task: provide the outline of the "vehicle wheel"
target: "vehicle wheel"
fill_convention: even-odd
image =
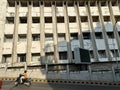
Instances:
[[[29,83],[24,83],[25,85],[29,87],[31,85],[30,81]]]
[[[15,86],[18,86],[18,82],[15,82]]]

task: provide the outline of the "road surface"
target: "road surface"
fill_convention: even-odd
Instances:
[[[0,90],[120,90],[120,86],[107,86],[93,85],[87,85],[73,84],[58,83],[31,83],[33,84],[29,87],[24,85],[20,85],[15,87],[14,84],[14,82],[12,81],[3,81],[2,89]]]

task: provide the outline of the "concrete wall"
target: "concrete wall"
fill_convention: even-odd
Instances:
[[[89,80],[94,81],[109,81],[113,82],[116,81],[120,81],[120,74],[116,74],[114,78],[112,71],[98,72],[92,72],[90,76],[90,73],[87,71],[71,72],[70,73],[64,72],[47,72],[47,74],[45,70],[35,69],[31,69],[29,70],[28,71],[29,77],[33,78],[46,79],[60,79],[75,80],[86,80],[91,81]],[[0,77],[17,77],[19,74],[24,72],[24,69],[8,69],[7,71],[0,69],[0,72],[3,74],[0,74]]]

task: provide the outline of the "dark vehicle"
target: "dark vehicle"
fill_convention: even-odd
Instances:
[[[25,84],[26,86],[30,86],[31,84],[31,78],[23,79],[22,77],[22,83],[21,80],[22,74],[20,74],[19,77],[18,76],[15,82],[15,86],[18,86],[20,84]]]

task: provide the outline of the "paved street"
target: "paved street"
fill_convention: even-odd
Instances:
[[[21,85],[14,87],[14,82],[3,82],[2,90],[120,90],[120,85],[119,87],[117,86],[98,86],[92,85],[94,86],[90,85],[86,85],[72,84],[67,84],[53,83],[31,83],[33,84],[29,87],[25,86],[26,85]]]

